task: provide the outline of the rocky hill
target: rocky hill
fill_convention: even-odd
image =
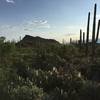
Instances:
[[[39,37],[38,36],[34,37],[29,35],[25,35],[25,37],[17,43],[17,46],[27,47],[31,47],[44,46],[44,47],[50,45],[48,46],[53,45],[59,45],[61,44],[57,41],[53,39],[47,39]]]

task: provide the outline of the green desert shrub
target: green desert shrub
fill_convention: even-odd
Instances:
[[[24,86],[19,86],[15,88],[13,88],[10,92],[10,96],[12,100],[42,100],[44,94],[42,89],[41,89],[34,85],[30,87],[28,86],[22,85]]]

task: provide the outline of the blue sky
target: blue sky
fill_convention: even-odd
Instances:
[[[91,14],[91,26],[92,24],[92,19],[93,9],[94,3],[97,3],[98,7],[97,8],[97,19],[99,19],[100,15],[100,1],[98,0],[0,0],[0,36],[4,36],[8,39],[13,40],[11,39],[18,40],[21,35],[22,37],[26,34],[28,34],[34,36],[40,36],[46,38],[53,38],[59,41],[62,41],[63,38],[67,40],[71,37],[75,39],[76,39],[80,36],[78,36],[80,28],[84,30],[82,31],[86,31],[87,15],[90,10]]]

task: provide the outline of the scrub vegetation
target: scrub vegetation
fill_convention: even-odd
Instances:
[[[95,40],[95,29],[96,3],[94,9],[93,30],[93,37],[91,42],[89,42],[89,28],[90,12],[88,15],[87,33],[87,37],[86,41],[84,40],[85,34],[84,32],[83,39],[82,41],[82,30],[80,30],[80,39],[78,43],[74,43],[71,38],[70,44],[64,44],[66,43],[61,44],[55,40],[51,39],[45,39],[38,37],[34,37],[26,35],[23,39],[16,43],[16,42],[5,41],[5,37],[0,37],[0,100],[100,100],[100,44],[97,44],[97,43],[99,32],[100,21],[98,22],[97,37]]]

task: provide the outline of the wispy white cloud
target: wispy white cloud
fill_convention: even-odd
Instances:
[[[49,29],[51,27],[47,20],[36,20],[32,21],[29,21],[25,22],[23,26],[24,26],[26,31],[33,29]]]
[[[47,20],[37,20],[33,21],[26,21],[19,25],[0,25],[0,31],[7,33],[5,32],[9,31],[7,32],[11,31],[10,32],[18,30],[21,31],[22,29],[24,33],[24,31],[29,31],[30,32],[31,31],[45,29],[49,29],[50,27],[50,25]],[[5,31],[5,29],[6,29],[6,30]]]
[[[36,28],[50,28],[50,26],[47,20],[34,20],[36,21],[32,21],[32,26]]]
[[[6,0],[7,3],[15,3],[15,1],[13,0]]]
[[[19,25],[9,25],[3,24],[5,25],[0,25],[0,35],[6,36],[8,39],[15,39],[15,40],[20,36],[24,36],[22,35],[28,34],[33,35],[31,34],[38,35],[42,35],[42,33],[45,33],[45,31],[43,30],[51,28],[50,27],[50,26],[47,20],[37,20],[31,21],[33,20],[30,21],[26,20],[26,21]],[[40,33],[41,31],[41,34]]]

